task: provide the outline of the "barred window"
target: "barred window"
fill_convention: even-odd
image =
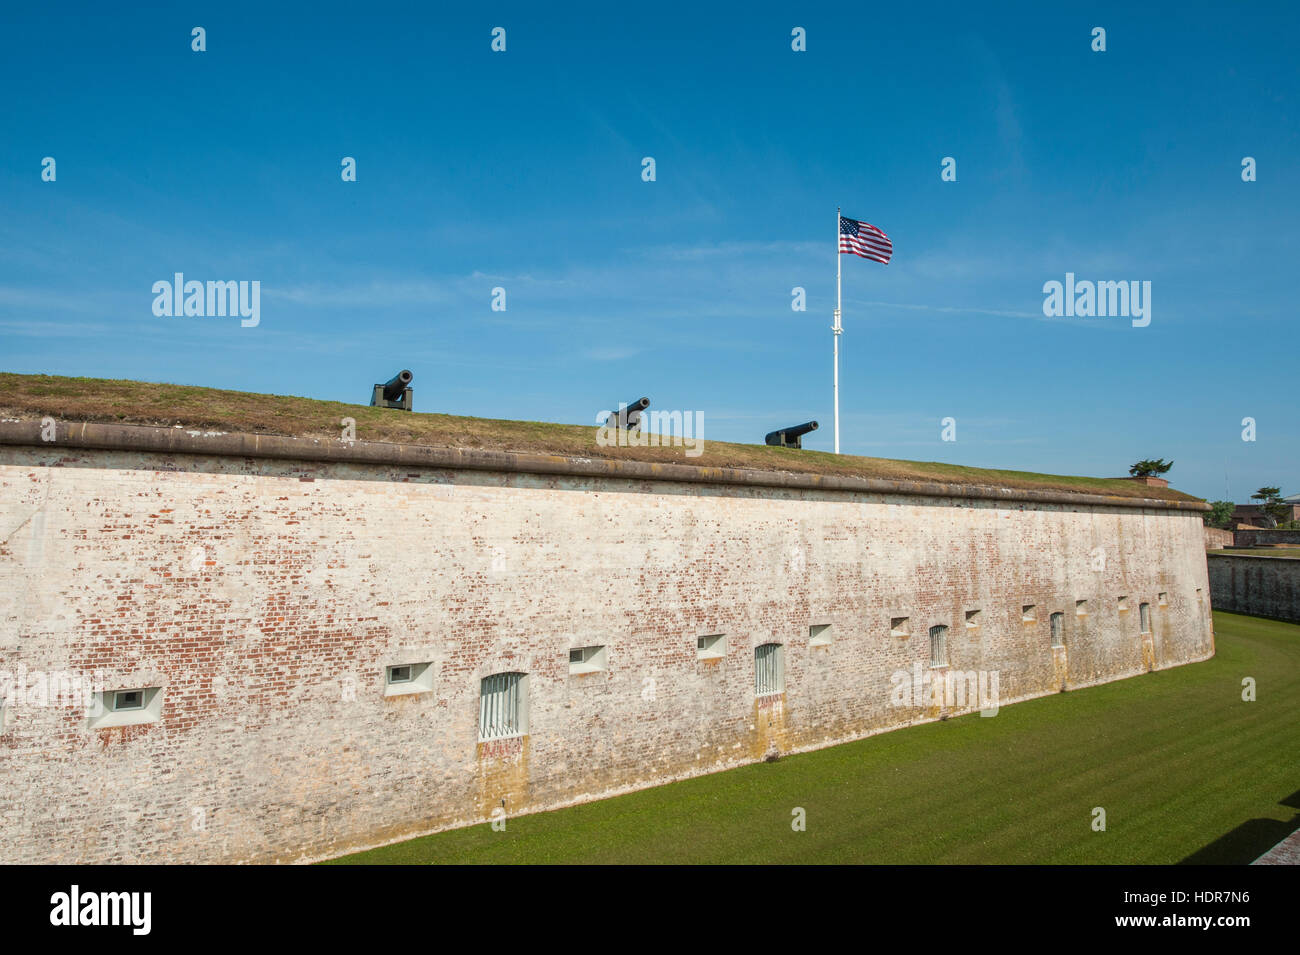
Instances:
[[[782,648],[780,644],[770,643],[755,647],[756,696],[782,693],[784,689],[783,681]]]
[[[1050,617],[1051,647],[1063,647],[1063,613],[1059,612],[1053,612]]]
[[[1150,603],[1140,603],[1140,629],[1143,634],[1151,632]]]
[[[522,673],[500,673],[483,678],[481,684],[480,726],[479,731],[480,741],[523,735],[527,732],[526,721],[526,675]]]
[[[946,637],[948,628],[943,625],[937,625],[930,628],[929,634],[930,638],[930,655],[932,667],[941,667],[947,665]]]

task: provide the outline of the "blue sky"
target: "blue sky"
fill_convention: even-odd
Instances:
[[[1173,484],[1204,497],[1242,500],[1264,483],[1300,492],[1295,291],[1300,189],[1295,4],[1133,7],[1129,4],[732,5],[464,5],[314,4],[297,12],[265,4],[174,4],[126,9],[100,4],[7,5],[0,15],[0,370],[176,382],[364,402],[372,383],[411,367],[417,410],[586,423],[621,399],[650,395],[656,408],[703,412],[706,440],[761,441],[766,430],[814,417],[823,423],[805,446],[831,449],[831,315],[835,292],[835,208],[884,228],[896,246],[889,266],[845,256],[841,420],[844,452],[1052,472],[1118,476],[1138,457],[1174,458]],[[1080,279],[1151,281],[1151,325],[1137,329],[1125,318],[1044,318],[1042,285],[1069,271]],[[261,324],[243,329],[236,318],[156,318],[151,285],[180,271],[189,279],[260,281]],[[357,182],[340,180],[341,157],[356,157]],[[942,157],[957,159],[957,182],[940,181]],[[207,52],[191,51],[191,27],[207,29]],[[792,287],[807,289],[807,312],[791,311]],[[956,418],[957,441],[941,442],[941,418]],[[506,28],[507,52],[490,51],[494,26]],[[807,29],[807,52],[791,51],[793,27]],[[642,157],[656,158],[656,182],[641,181]],[[1256,158],[1258,181],[1241,181],[1244,156]],[[491,311],[491,289],[506,288],[506,312]],[[57,181],[40,180],[44,156],[56,158]],[[1106,53],[1091,51],[1094,26],[1106,28]],[[1245,416],[1257,419],[1257,441],[1240,440]]]

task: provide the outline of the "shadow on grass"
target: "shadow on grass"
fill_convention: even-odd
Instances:
[[[1179,865],[1248,865],[1300,828],[1300,813],[1288,821],[1269,819],[1253,819],[1249,820],[1180,861]],[[1278,803],[1293,809],[1300,809],[1300,789]]]

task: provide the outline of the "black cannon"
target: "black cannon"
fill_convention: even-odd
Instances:
[[[413,390],[409,386],[414,377],[410,370],[403,370],[385,383],[373,385],[371,407],[380,407],[396,408],[404,410],[412,410],[413,402]]]
[[[801,440],[802,436],[812,431],[817,430],[819,426],[816,420],[768,433],[765,438],[765,443],[770,446],[783,447],[797,449],[801,449]]]
[[[611,412],[605,422],[607,427],[615,427],[625,430],[632,430],[638,428],[640,424],[641,414],[649,405],[650,401],[648,397],[643,397],[638,400],[621,407],[619,411]]]

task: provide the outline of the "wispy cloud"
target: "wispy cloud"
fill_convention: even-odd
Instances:
[[[643,248],[638,253],[641,258],[652,260],[677,261],[702,261],[711,259],[762,256],[778,256],[793,260],[825,254],[830,247],[825,243],[784,241],[725,241],[711,244],[681,245],[662,245]]]
[[[0,320],[0,332],[11,335],[31,337],[80,337],[100,335],[116,330],[107,325],[90,323],[49,321],[14,321]]]
[[[101,315],[116,306],[120,306],[123,299],[123,292],[101,289],[86,291],[61,287],[40,288],[9,286],[0,286],[0,308],[35,310],[50,312],[96,313]],[[145,299],[147,309],[149,299]]]
[[[917,310],[929,312],[951,314],[963,314],[968,313],[1020,318],[1044,318],[1042,311],[1036,312],[992,309],[964,306],[938,306],[923,304],[875,301],[853,301],[853,304],[868,306],[888,307],[909,310]]]
[[[618,361],[633,357],[641,353],[643,349],[637,348],[611,346],[587,349],[582,352],[583,357],[596,361]]]
[[[263,286],[261,295],[269,300],[281,300],[298,305],[318,308],[394,307],[440,305],[453,301],[457,296],[447,284],[427,280],[410,279],[391,281],[365,281],[353,284],[335,284],[313,283],[283,287]]]
[[[1005,157],[1006,167],[1003,171],[1008,177],[1023,178],[1026,171],[1022,147],[1024,135],[1015,96],[997,57],[989,46],[982,38],[975,36],[970,39],[974,46],[976,59],[985,72],[987,86],[993,101],[992,112],[996,126],[997,139]]]

